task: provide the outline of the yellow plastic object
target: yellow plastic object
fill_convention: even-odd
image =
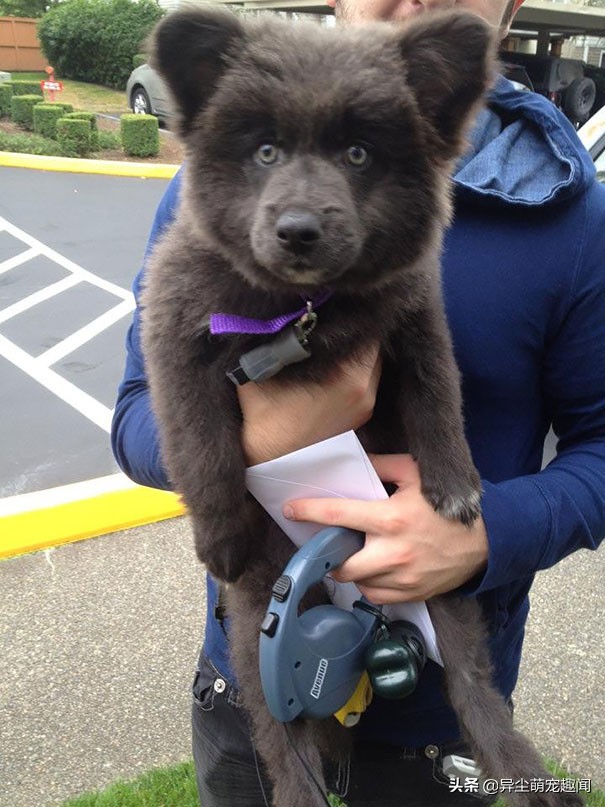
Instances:
[[[365,670],[360,679],[355,691],[347,703],[337,711],[334,715],[344,727],[353,727],[359,722],[361,715],[366,709],[372,701],[373,692],[368,674]]]

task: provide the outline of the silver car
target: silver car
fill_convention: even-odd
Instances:
[[[172,113],[170,107],[169,94],[166,86],[160,76],[146,63],[134,69],[129,77],[126,88],[127,102],[132,111],[137,114],[152,114],[162,119],[169,119]]]

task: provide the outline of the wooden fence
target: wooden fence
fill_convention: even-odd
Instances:
[[[46,58],[42,55],[36,32],[37,20],[28,18],[6,17],[0,17],[0,70],[9,72],[16,71],[36,71],[43,70],[46,65]]]

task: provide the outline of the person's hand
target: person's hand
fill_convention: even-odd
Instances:
[[[382,482],[396,482],[398,489],[389,499],[373,502],[333,498],[292,500],[284,506],[284,515],[290,519],[355,529],[366,533],[365,547],[350,557],[332,576],[339,582],[355,582],[367,599],[376,604],[386,604],[414,600],[423,600],[458,587],[485,568],[488,556],[488,542],[484,522],[480,517],[471,528],[439,516],[421,494],[418,466],[410,455],[374,455],[371,460]]]
[[[373,345],[359,359],[337,366],[329,379],[321,384],[308,383],[297,385],[284,385],[276,378],[258,384],[250,382],[238,388],[239,400],[243,415],[242,442],[246,459],[249,465],[261,463],[363,425],[372,416],[381,369],[381,363],[377,346]]]

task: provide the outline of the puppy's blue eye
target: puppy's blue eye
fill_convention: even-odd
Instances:
[[[270,165],[276,162],[279,156],[280,151],[278,147],[273,144],[268,143],[260,146],[255,153],[255,158],[261,165]]]
[[[354,167],[362,167],[369,161],[369,152],[365,147],[359,144],[353,144],[345,151],[345,161],[350,165]]]

